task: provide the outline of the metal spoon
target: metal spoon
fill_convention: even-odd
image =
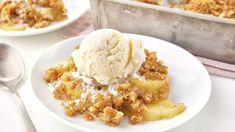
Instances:
[[[24,76],[25,67],[23,59],[21,55],[17,50],[6,44],[4,44],[0,43],[0,87],[2,87],[6,89],[10,92],[11,92],[14,99],[19,108],[20,116],[21,114],[22,121],[24,121],[24,127],[26,132],[36,132],[36,130],[27,112],[23,103],[22,102],[20,97],[18,93],[17,85],[20,83]]]

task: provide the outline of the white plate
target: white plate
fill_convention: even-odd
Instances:
[[[211,83],[210,78],[208,73],[204,67],[195,57],[185,50],[177,46],[165,41],[145,36],[129,34],[133,37],[142,38],[144,47],[152,51],[157,51],[158,58],[162,59],[169,68],[169,72],[171,85],[170,92],[170,99],[175,102],[181,102],[185,103],[186,107],[186,111],[173,119],[157,121],[145,122],[135,125],[131,125],[127,123],[127,120],[123,121],[119,126],[114,128],[108,126],[104,124],[100,121],[95,121],[89,122],[84,120],[81,116],[77,117],[67,117],[64,113],[63,109],[59,102],[54,99],[52,93],[48,89],[46,84],[43,79],[43,75],[47,67],[54,65],[69,58],[74,46],[78,44],[82,41],[84,37],[77,37],[66,40],[54,45],[45,51],[37,60],[32,69],[30,78],[33,90],[40,101],[49,111],[47,111],[66,124],[76,129],[88,132],[100,131],[115,132],[127,132],[131,131],[136,132],[156,132],[169,130],[178,126],[184,123],[193,117],[204,107],[208,100],[211,92]]]
[[[60,22],[53,23],[47,27],[43,28],[37,29],[30,28],[23,31],[5,31],[0,29],[0,36],[16,37],[25,36],[29,36],[34,35],[41,34],[53,31],[61,28],[67,25],[68,25],[73,22],[80,16],[84,13],[85,10],[89,8],[89,1],[87,0],[63,0],[63,1],[68,12],[67,13],[68,18]]]

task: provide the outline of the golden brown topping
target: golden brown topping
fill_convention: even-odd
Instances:
[[[129,117],[129,123],[133,125],[138,123],[142,121],[143,121],[143,115],[141,114],[135,114]]]
[[[172,7],[174,7],[189,11],[191,11],[205,14],[209,14],[215,16],[226,18],[230,18],[235,19],[235,1],[233,0],[184,0],[186,1],[182,4],[176,5],[172,5]]]
[[[113,100],[113,107],[116,109],[120,109],[122,106],[124,102],[123,96],[119,95],[118,95],[114,97]]]
[[[55,66],[51,67],[47,70],[46,71],[44,75],[44,79],[47,83],[51,83],[59,79],[63,74],[67,72],[71,72],[76,71],[76,67],[74,63],[72,58],[70,58],[68,62],[69,63],[63,64],[59,64]]]
[[[104,99],[97,102],[93,105],[93,114],[96,114],[96,112],[104,111],[102,110],[106,107],[112,107],[113,103],[112,102],[112,97],[113,96],[109,95],[105,97],[104,98]]]
[[[65,109],[64,107],[66,115],[70,116],[74,116],[78,114],[82,114],[87,111],[88,111],[88,110],[92,104],[91,103],[90,97],[88,95],[86,98],[81,100],[78,102],[72,101],[74,102],[69,102],[67,103],[69,104],[65,105]]]
[[[149,93],[147,93],[147,95],[146,93],[144,97],[143,95],[143,98],[144,102],[148,103],[152,102],[153,98],[153,95]]]
[[[163,65],[161,61],[158,61],[156,56],[156,52],[150,52],[146,49],[145,48],[146,57],[146,61],[141,65],[143,66],[141,66],[139,71],[141,75],[143,75],[146,79],[157,80],[164,80],[165,78],[166,73],[167,75],[167,67]]]
[[[100,119],[106,123],[107,125],[112,126],[114,126],[112,127],[119,125],[117,124],[121,124],[120,123],[123,118],[124,114],[122,112],[118,111],[117,110],[112,108],[113,107],[105,107],[102,113],[98,113],[100,114],[98,115]]]
[[[94,120],[94,118],[92,114],[90,113],[85,113],[83,116],[85,120],[90,121]]]
[[[76,105],[77,104],[73,102],[73,103],[70,104],[65,106],[64,108],[66,115],[71,117],[76,115],[77,114],[78,114],[79,109],[82,109]]]
[[[235,19],[235,0],[184,0],[179,4],[172,4],[172,2],[169,6],[171,7],[178,8],[188,11],[196,12],[204,14],[207,14],[224,18]],[[161,4],[161,0],[136,0],[138,1],[152,4],[159,5]]]
[[[66,74],[62,76],[64,78],[62,79],[66,79],[68,80],[61,80],[61,82],[59,86],[58,86],[54,92],[54,96],[56,99],[67,100],[72,100],[79,99],[82,93],[82,89],[81,88],[82,82],[83,81],[79,80],[76,79],[70,77],[72,76],[66,76]]]

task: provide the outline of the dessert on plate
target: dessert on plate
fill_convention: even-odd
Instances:
[[[183,103],[174,103],[169,100],[168,97],[170,89],[170,84],[167,66],[162,61],[158,59],[155,52],[151,52],[143,47],[142,41],[136,38],[132,38],[113,29],[102,29],[93,32],[84,39],[81,44],[74,48],[70,58],[66,61],[62,62],[50,67],[45,71],[44,78],[45,82],[48,84],[48,88],[53,91],[54,98],[61,102],[67,116],[73,117],[74,116],[82,115],[84,119],[89,121],[97,119],[102,121],[110,126],[118,126],[125,117],[127,117],[130,124],[136,124],[145,121],[149,121],[172,118],[185,111],[185,107]]]
[[[27,29],[28,28],[41,28],[46,27],[53,23],[54,22],[58,22],[66,19],[67,17],[67,13],[62,0],[2,0],[4,1],[0,1],[0,29],[7,31],[22,31]]]

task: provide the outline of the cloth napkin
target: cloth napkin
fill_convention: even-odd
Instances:
[[[86,10],[82,16],[81,16],[73,23],[60,31],[59,35],[62,37],[67,38],[88,34],[94,30],[91,23],[91,17],[90,12],[88,9],[87,12]],[[210,59],[197,56],[196,56],[201,62],[205,67],[210,74],[231,78],[235,79],[235,65],[222,62]]]

